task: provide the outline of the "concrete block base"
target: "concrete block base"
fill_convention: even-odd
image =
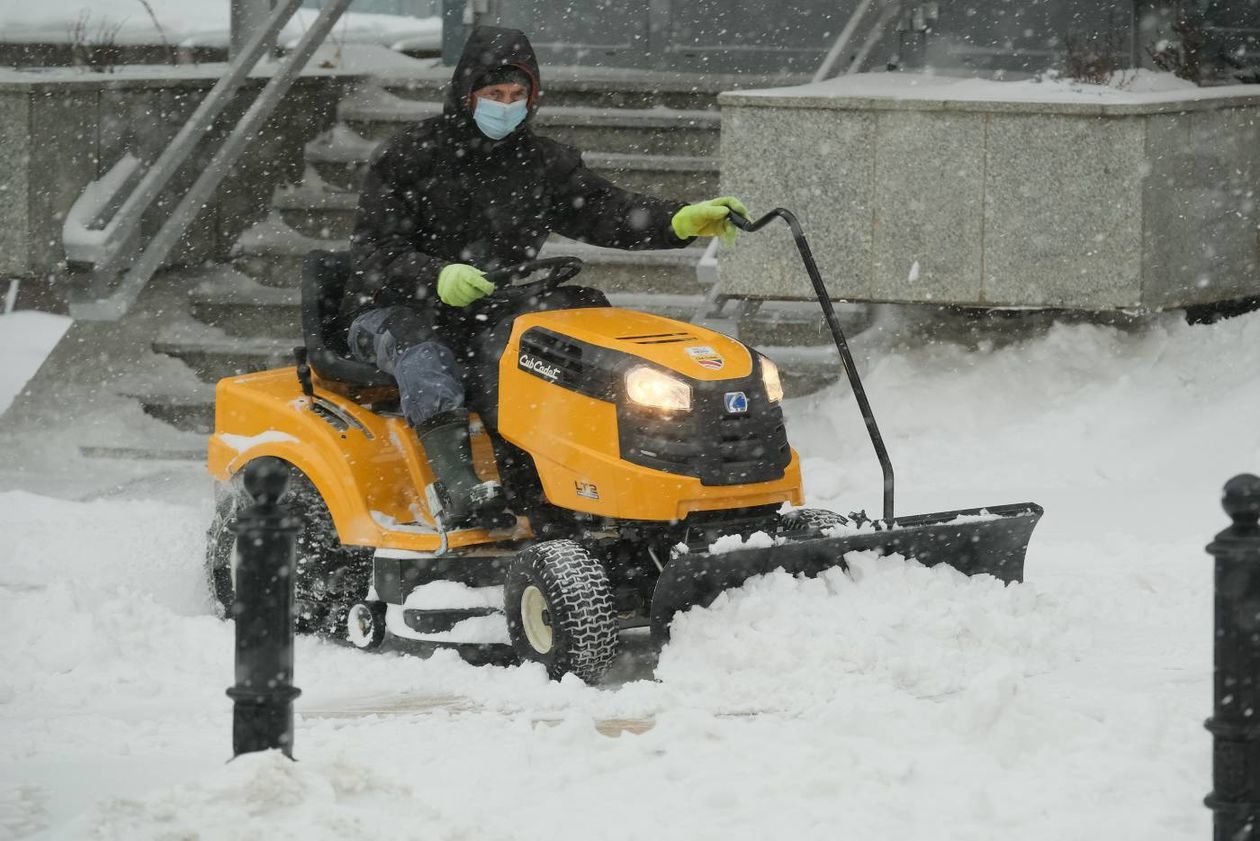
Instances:
[[[913,74],[866,74],[884,78],[722,95],[721,192],[741,196],[755,213],[784,206],[800,217],[832,296],[845,300],[944,304],[962,307],[1157,310],[1208,304],[1260,294],[1260,90],[1245,86],[1098,97],[1098,102],[1053,97],[1018,101],[982,96],[951,98],[949,84],[917,83]],[[725,292],[763,298],[810,298],[811,291],[786,230],[769,229],[719,253]],[[986,82],[990,94],[1006,83]]]

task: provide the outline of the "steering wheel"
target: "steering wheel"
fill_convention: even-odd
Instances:
[[[490,297],[497,299],[506,300],[537,295],[548,292],[576,276],[582,270],[583,261],[577,257],[561,256],[527,261],[493,270],[484,274],[484,278],[499,287]],[[513,281],[525,278],[540,271],[548,271],[548,275],[540,280],[513,286]]]

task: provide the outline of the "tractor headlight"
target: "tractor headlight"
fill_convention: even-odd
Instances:
[[[647,366],[639,366],[630,370],[625,377],[626,392],[630,400],[643,406],[669,411],[689,411],[691,407],[692,390],[690,386],[682,380]]]
[[[778,366],[766,357],[761,357],[761,373],[768,400],[773,403],[783,399],[784,393]]]

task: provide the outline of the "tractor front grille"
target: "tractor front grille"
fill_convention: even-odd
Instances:
[[[768,402],[759,378],[751,377],[741,381],[693,382],[693,406],[691,412],[667,416],[632,405],[621,405],[618,409],[621,456],[632,463],[668,472],[697,477],[707,486],[744,484],[770,481],[782,477],[791,457],[781,410],[778,404]],[[727,412],[725,394],[742,390],[748,399],[747,412]]]

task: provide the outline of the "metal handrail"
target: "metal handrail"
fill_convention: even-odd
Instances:
[[[133,262],[141,221],[153,202],[188,160],[198,144],[263,55],[268,52],[284,26],[301,5],[302,0],[283,0],[273,11],[265,26],[255,32],[184,126],[159,157],[118,212],[120,220],[104,257],[95,267],[88,297],[96,299],[70,303],[71,316],[84,320],[115,320],[123,316],[246,148],[258,129],[266,122],[311,57],[349,5],[352,0],[330,0],[296,46],[279,64],[275,73],[157,233]]]
[[[846,73],[858,72],[872,50],[884,33],[885,28],[900,14],[903,4],[899,2],[890,2],[883,10],[880,16],[868,34],[866,39],[846,71]]]
[[[829,77],[836,62],[869,10],[873,0],[861,0],[858,6],[826,55],[822,63],[812,77],[811,82],[817,82],[822,81]]]
[[[867,16],[873,4],[873,0],[861,0],[844,27],[839,34],[811,79],[812,83],[823,81],[831,76],[842,54]],[[858,52],[841,70],[842,74],[858,72],[891,20],[899,14],[903,5],[902,0],[892,0],[882,5],[879,17],[867,34]]]

